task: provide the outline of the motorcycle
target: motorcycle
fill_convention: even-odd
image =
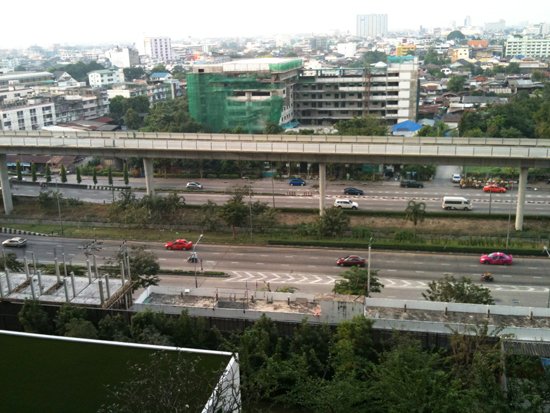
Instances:
[[[481,274],[481,279],[480,277],[481,282],[492,282],[494,281],[494,277],[493,277],[492,273],[488,272],[485,272]]]

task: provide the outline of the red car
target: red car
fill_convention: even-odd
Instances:
[[[495,185],[487,185],[483,187],[483,191],[485,192],[500,193],[504,193],[506,192],[506,188],[497,186]]]
[[[169,250],[191,250],[193,247],[193,243],[192,241],[188,241],[184,239],[178,239],[174,241],[165,242],[165,248]]]
[[[357,266],[364,267],[366,263],[366,259],[356,255],[349,255],[345,257],[338,258],[336,262],[336,265],[341,266]]]
[[[512,255],[506,254],[502,252],[494,252],[489,254],[483,255],[480,258],[480,263],[483,264],[507,265],[511,265],[513,261]]]

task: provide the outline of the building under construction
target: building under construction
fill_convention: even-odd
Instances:
[[[386,63],[380,62],[367,68],[331,68],[311,70],[304,70],[300,59],[280,59],[272,58],[243,60],[219,64],[197,65],[187,79],[190,116],[214,132],[241,130],[246,133],[263,132],[268,124],[285,125],[296,121],[302,125],[323,126],[332,126],[338,121],[371,115],[383,119],[390,125],[417,118],[418,65],[415,57],[406,56],[402,57],[390,57]]]
[[[301,59],[288,59],[266,58],[258,59],[242,60],[217,64],[196,65],[187,78],[187,89],[190,115],[197,121],[206,126],[213,132],[242,130],[246,133],[262,132],[268,124],[281,125],[294,119],[293,92],[302,64]]]

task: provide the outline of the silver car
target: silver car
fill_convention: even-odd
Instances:
[[[2,242],[2,246],[5,247],[25,247],[27,243],[27,239],[20,237],[13,237]]]

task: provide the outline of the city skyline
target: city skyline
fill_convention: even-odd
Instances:
[[[22,48],[34,45],[49,46],[55,43],[68,45],[117,43],[129,44],[141,41],[147,36],[166,36],[176,40],[195,38],[248,37],[290,35],[301,33],[323,34],[336,32],[356,34],[356,15],[375,14],[388,14],[388,31],[418,30],[421,26],[427,28],[461,26],[468,17],[474,27],[505,19],[507,27],[523,23],[547,23],[550,18],[550,4],[527,0],[523,2],[521,8],[498,8],[486,3],[467,0],[451,5],[442,6],[440,2],[430,0],[423,2],[421,8],[415,3],[396,0],[390,5],[367,5],[361,0],[348,0],[343,7],[314,7],[309,4],[280,0],[274,8],[268,10],[252,0],[236,0],[232,2],[213,1],[206,3],[165,2],[162,9],[130,7],[122,3],[98,0],[83,11],[67,0],[59,0],[53,8],[50,4],[32,0],[23,13],[19,4],[12,2],[3,5],[3,21],[0,27],[0,49]]]

